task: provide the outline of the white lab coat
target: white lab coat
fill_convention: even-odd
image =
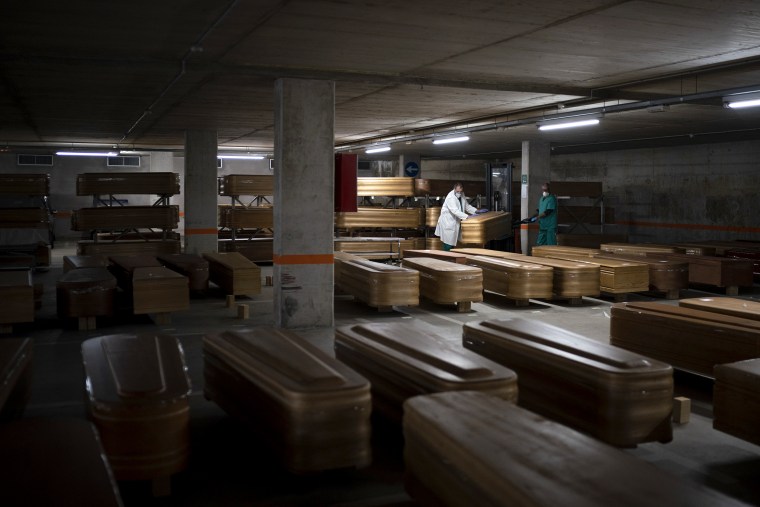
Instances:
[[[461,231],[460,222],[470,214],[475,214],[478,210],[474,207],[469,205],[464,194],[457,198],[453,189],[447,196],[444,201],[434,234],[439,237],[443,243],[455,246],[461,238]]]

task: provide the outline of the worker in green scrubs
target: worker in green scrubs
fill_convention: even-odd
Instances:
[[[549,182],[542,183],[542,196],[539,202],[538,215],[539,230],[536,245],[557,245],[557,200],[556,196],[550,193],[550,187]]]

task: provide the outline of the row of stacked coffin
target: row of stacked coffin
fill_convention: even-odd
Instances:
[[[0,244],[0,267],[6,268],[14,265],[28,267],[47,267],[50,263],[50,247],[52,243],[52,218],[48,200],[50,192],[50,175],[42,173],[17,174],[0,174],[0,229],[47,229],[47,241],[41,241],[25,244]],[[6,198],[13,206],[5,205]]]
[[[311,473],[338,468],[367,466],[372,460],[371,413],[404,431],[405,486],[412,497],[427,505],[503,505],[519,499],[522,505],[641,505],[643,494],[648,505],[740,505],[716,492],[672,476],[618,449],[648,442],[672,441],[673,369],[669,363],[616,343],[619,312],[629,312],[628,302],[613,305],[611,346],[539,321],[516,318],[471,322],[463,325],[461,346],[439,339],[433,329],[422,324],[378,323],[337,327],[334,358],[292,331],[264,328],[208,334],[203,339],[205,396],[252,427],[251,438],[258,439],[284,467],[294,473]],[[179,340],[167,334],[103,335],[82,343],[89,409],[116,480],[150,480],[166,489],[169,477],[187,467],[189,453],[190,383]],[[737,351],[729,364],[718,363],[729,356],[714,355],[709,375],[716,375],[714,427],[760,444],[758,400],[760,325],[760,304],[754,303],[713,336],[713,340],[754,337],[755,348],[744,357]],[[691,321],[703,318],[721,322],[742,306],[730,297],[719,303],[685,300],[680,307]],[[31,353],[28,341],[19,340],[10,351],[11,341],[0,342],[3,359]],[[30,361],[15,360],[14,378],[21,378]],[[629,320],[621,320],[628,336],[633,333]],[[651,325],[637,331],[644,336],[652,332]],[[0,440],[5,448],[4,428],[0,428]],[[98,478],[108,474],[80,474]]]

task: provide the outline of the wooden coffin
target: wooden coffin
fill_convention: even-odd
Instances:
[[[618,303],[611,306],[610,340],[611,344],[666,362],[679,369],[711,377],[714,365],[760,357],[760,325],[758,321],[694,309],[652,302]]]
[[[457,248],[453,251],[470,255],[488,256],[525,263],[531,263],[553,268],[552,290],[555,297],[564,298],[579,298],[585,296],[598,296],[600,292],[599,287],[599,267],[583,263],[556,259],[542,258],[507,252],[486,249],[472,248]]]
[[[76,231],[137,229],[147,228],[166,229],[173,229],[178,226],[179,216],[178,206],[172,205],[168,206],[129,206],[85,208],[73,210],[71,218],[71,229]]]
[[[419,196],[432,196],[445,197],[454,188],[455,180],[439,179],[432,179],[414,178],[414,195]],[[484,181],[462,181],[465,195],[471,197],[479,195],[486,196],[486,186]]]
[[[446,342],[416,327],[398,323],[373,323],[338,327],[335,336],[335,348],[336,358],[351,367],[370,381],[374,409],[393,421],[401,423],[403,402],[413,396],[437,392],[459,390],[471,390],[480,391],[513,402],[518,401],[517,376],[514,372],[479,355]]]
[[[711,298],[693,298],[683,299],[679,301],[679,306],[699,310],[717,313],[752,320],[760,321],[760,302],[742,299],[727,297],[719,297]]]
[[[162,264],[158,261],[154,255],[146,255],[115,255],[109,256],[109,270],[114,274],[121,289],[127,292],[132,291],[132,286],[133,274],[136,268],[153,267],[162,267]]]
[[[725,251],[725,256],[730,258],[751,260],[753,267],[753,277],[756,282],[760,280],[760,248],[756,249],[742,248],[733,248]]]
[[[272,175],[257,175],[235,174],[231,174],[221,177],[222,182],[219,191],[219,195],[232,196],[239,196],[243,195],[254,196],[272,196],[274,193],[274,179]]]
[[[422,208],[400,208],[396,209],[375,207],[359,207],[357,212],[339,212],[335,213],[335,227],[342,228],[406,228],[413,229],[422,225]]]
[[[160,314],[177,311],[186,310],[189,306],[189,297],[188,278],[164,266],[157,267],[139,267],[134,269],[132,279],[132,290],[133,310],[134,314]]]
[[[4,471],[1,480],[3,484],[2,503],[6,507],[35,506],[122,507],[122,502],[108,462],[104,455],[100,439],[93,424],[83,419],[65,418],[32,418],[19,420],[0,426],[0,469]]]
[[[711,255],[726,256],[729,250],[739,248],[746,248],[755,250],[760,249],[760,242],[744,240],[727,241],[715,240],[710,240],[706,241],[692,241],[688,243],[689,245],[714,249],[715,253]]]
[[[553,268],[524,262],[477,255],[467,255],[467,264],[481,268],[483,272],[483,285],[484,289],[507,297],[516,300],[525,300],[533,298],[552,298]]]
[[[715,382],[713,392],[713,428],[760,446],[760,359],[750,359],[727,364],[717,364],[714,369]]]
[[[46,209],[37,207],[25,207],[21,208],[0,208],[0,228],[45,228],[49,227],[50,219]]]
[[[467,302],[478,302],[483,300],[483,274],[481,268],[449,262],[427,257],[405,258],[401,266],[419,271],[419,295],[439,304],[453,304]]]
[[[181,245],[180,241],[176,240],[158,240],[154,241],[134,240],[122,240],[114,242],[97,242],[90,240],[82,240],[77,243],[77,255],[105,255],[107,256],[114,255],[147,254],[180,253]]]
[[[671,475],[634,456],[503,400],[477,392],[446,392],[410,398],[404,405],[404,436],[405,486],[411,496],[422,505],[439,505],[463,507],[480,506],[581,507],[627,507],[680,505],[687,506],[736,506],[744,504],[702,486]]]
[[[738,289],[738,287],[753,286],[753,271],[752,260],[735,259],[713,256],[674,254],[647,253],[647,257],[685,262],[689,263],[689,282],[693,284],[699,284]]]
[[[350,256],[341,256],[335,255],[335,284],[342,290],[370,306],[382,309],[386,309],[395,306],[415,306],[419,304],[419,272],[411,269],[384,264]]]
[[[616,259],[631,262],[643,263],[647,265],[649,270],[649,290],[665,292],[677,298],[680,290],[688,288],[689,265],[685,262],[672,260],[656,259],[646,256],[642,256],[619,254],[611,254],[608,253],[597,256],[597,258]]]
[[[75,269],[88,268],[106,268],[109,264],[107,255],[67,255],[63,257],[63,269],[64,273]]]
[[[465,264],[467,263],[467,257],[466,255],[448,251],[424,249],[411,249],[404,251],[404,257],[409,258],[428,257],[450,262]]]
[[[414,183],[415,179],[410,177],[359,177],[357,180],[357,196],[400,196],[405,197],[414,195]]]
[[[35,256],[19,252],[15,253],[12,252],[7,254],[0,254],[0,270],[22,270],[34,268],[37,264]]]
[[[136,335],[120,334],[92,338],[82,342],[82,352],[90,417],[98,428],[102,444],[117,480],[147,480],[162,481],[187,467],[189,452],[189,412],[188,397],[191,391],[182,348],[176,337],[168,335],[145,333]]]
[[[141,194],[174,195],[180,195],[179,174],[171,172],[107,172],[105,173],[82,173],[77,176],[76,191],[78,196],[109,194]]]
[[[651,441],[669,442],[672,438],[671,421],[673,389],[673,369],[668,365],[539,321],[522,319],[506,319],[466,323],[463,329],[463,346],[517,372],[521,406],[591,435],[614,446],[628,447]]]
[[[188,278],[189,291],[204,291],[208,289],[209,279],[209,262],[197,255],[189,254],[163,254],[156,257],[161,264],[174,271]]]
[[[471,215],[465,220],[461,222],[461,244],[477,244],[482,245],[489,241],[505,237],[511,235],[511,225],[512,217],[511,213],[500,211],[492,211],[481,214]]]
[[[34,318],[34,294],[31,274],[31,270],[6,270],[0,271],[0,305],[0,324],[7,324],[33,322]]]
[[[219,212],[219,226],[234,229],[246,229],[269,228],[273,228],[273,207],[269,206],[259,206],[255,207],[220,207]]]
[[[42,173],[32,173],[26,174],[19,173],[15,174],[0,174],[0,194],[8,195],[27,196],[45,196],[50,194],[49,183],[50,175]]]
[[[237,252],[221,252],[217,253],[204,253],[203,258],[209,262],[209,280],[218,286],[228,295],[252,295],[261,293],[261,271],[258,266]]]
[[[600,291],[609,294],[621,294],[635,292],[641,292],[649,290],[649,266],[639,262],[632,262],[624,260],[599,257],[590,257],[583,255],[576,255],[565,253],[555,253],[547,249],[541,249],[537,252],[534,246],[533,256],[557,259],[590,264],[599,266],[600,272]]]
[[[21,417],[29,400],[32,377],[33,341],[29,338],[2,338],[0,342],[0,422],[4,422]]]
[[[436,227],[439,219],[442,207],[429,207],[425,209],[425,225],[428,227]]]
[[[273,328],[259,328],[254,330],[207,335],[203,338],[205,394],[230,414],[244,418],[254,429],[254,436],[267,444],[290,471],[300,473],[347,467],[363,467],[371,462],[370,429],[371,400],[369,382],[360,375],[290,331]]]
[[[677,253],[678,249],[674,246],[670,246],[650,244],[609,243],[600,244],[600,250],[610,253],[645,256],[651,253]]]
[[[538,257],[547,257],[558,254],[588,257],[593,257],[597,256],[602,252],[599,249],[558,245],[543,245],[541,246],[533,246],[531,250],[531,255]]]
[[[67,271],[56,283],[56,295],[57,313],[59,318],[69,318],[90,317],[112,315],[114,308],[114,300],[117,284],[116,278],[105,267],[95,267],[93,268],[81,268]]]
[[[268,237],[262,238],[252,238],[236,240],[220,240],[218,243],[218,250],[221,252],[237,252],[241,254],[246,258],[254,263],[259,262],[267,262],[271,263],[273,259],[273,238]]]
[[[436,250],[443,250],[443,242],[437,237],[429,237],[425,239],[425,249]]]
[[[569,246],[589,248],[599,249],[601,244],[615,242],[627,242],[628,238],[627,234],[591,234],[569,233],[557,233],[557,243],[561,246]]]

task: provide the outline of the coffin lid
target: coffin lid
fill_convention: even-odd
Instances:
[[[740,386],[755,392],[760,391],[760,358],[755,358],[731,363],[715,365],[714,372],[716,383],[720,383],[729,384],[733,386]]]
[[[3,391],[5,382],[13,377],[18,368],[22,367],[31,359],[32,349],[32,341],[28,338],[4,338],[0,340],[0,408],[2,408],[2,404],[4,400]]]

